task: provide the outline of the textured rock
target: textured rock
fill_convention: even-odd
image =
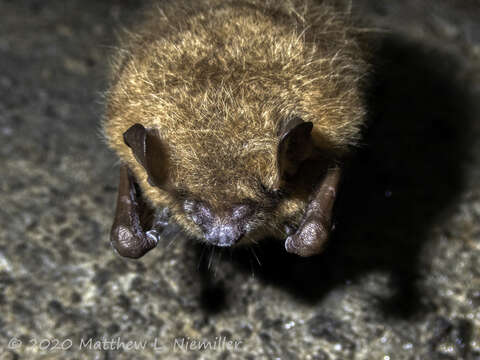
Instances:
[[[117,160],[105,147],[98,132],[102,110],[101,93],[106,87],[107,55],[115,43],[113,34],[120,24],[130,19],[137,2],[72,0],[52,2],[0,0],[0,201],[0,359],[150,359],[157,358],[212,359],[479,359],[480,355],[480,143],[479,103],[480,97],[480,10],[475,1],[433,3],[412,1],[356,1],[353,10],[376,26],[388,26],[394,30],[378,49],[370,99],[372,125],[351,168],[339,201],[336,233],[323,256],[302,260],[285,253],[280,244],[273,242],[249,251],[219,253],[196,245],[172,231],[157,248],[138,262],[115,256],[108,243],[117,183]],[[186,351],[179,347],[200,340],[218,344],[216,349]],[[236,350],[227,350],[228,340],[241,342]],[[143,349],[124,349],[133,340]]]

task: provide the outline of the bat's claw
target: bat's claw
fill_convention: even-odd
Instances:
[[[146,232],[146,236],[149,241],[148,242],[154,247],[158,244],[160,237],[160,235],[157,230],[150,230]]]
[[[298,246],[297,246],[295,241],[294,236],[288,236],[285,241],[285,247],[286,251],[290,253],[297,254],[298,252]]]

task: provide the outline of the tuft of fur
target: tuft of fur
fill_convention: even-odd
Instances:
[[[216,210],[249,198],[261,204],[268,201],[259,187],[272,188],[279,181],[276,160],[276,153],[279,140],[277,132],[281,122],[295,115],[314,124],[312,135],[316,148],[337,158],[344,156],[358,141],[365,114],[360,81],[368,71],[367,63],[347,14],[338,11],[329,5],[309,0],[279,0],[273,1],[251,0],[181,0],[158,2],[135,29],[126,33],[115,56],[103,127],[105,136],[110,146],[133,171],[146,197],[155,207],[169,207],[175,219],[191,235],[202,238],[198,227],[184,215],[180,203],[168,192],[148,184],[146,174],[124,142],[122,134],[137,122],[148,128],[156,128],[169,153],[164,162],[172,184],[192,196],[206,201]],[[305,188],[297,187],[269,210],[259,210],[257,235],[278,235],[285,220],[299,221],[305,209],[309,193]]]

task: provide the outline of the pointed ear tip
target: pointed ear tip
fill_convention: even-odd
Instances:
[[[294,131],[298,134],[299,133],[306,133],[310,134],[313,129],[313,123],[311,122],[303,122],[291,130]]]
[[[288,131],[284,132],[280,137],[280,143],[284,143],[285,140],[292,137],[305,136],[309,136],[311,133],[313,129],[313,123],[311,122],[302,122],[293,127]]]
[[[136,123],[130,127],[123,133],[123,138],[126,145],[130,146],[129,142],[129,138],[130,138],[136,135],[140,131],[144,132],[145,130],[144,126],[138,123]]]
[[[135,124],[131,126],[123,133],[124,135],[126,134],[135,132],[141,130],[145,130],[145,129],[143,125],[139,123],[135,123]]]

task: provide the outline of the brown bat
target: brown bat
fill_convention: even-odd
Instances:
[[[161,228],[174,221],[190,236],[220,247],[257,242],[268,236],[284,239],[287,251],[303,256],[318,254],[328,238],[332,225],[332,212],[345,158],[358,141],[365,114],[361,80],[368,71],[366,57],[348,15],[322,3],[307,0],[251,1],[215,0],[189,1],[160,1],[136,28],[128,32],[115,56],[104,124],[105,137],[122,161],[116,214],[111,234],[112,245],[122,256],[138,258],[157,245]],[[161,209],[161,216],[155,216],[155,209]]]

